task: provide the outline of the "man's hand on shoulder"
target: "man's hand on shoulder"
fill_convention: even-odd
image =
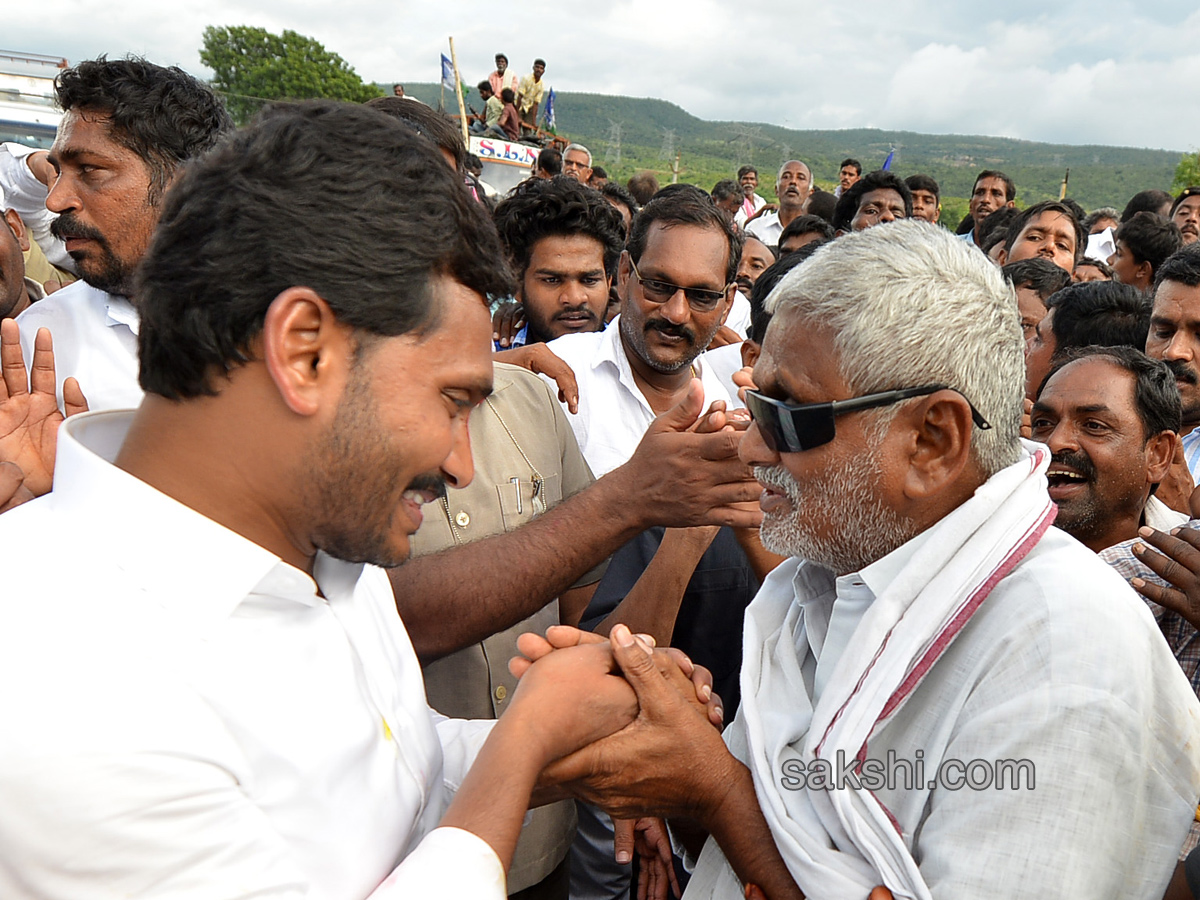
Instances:
[[[554,380],[559,390],[559,400],[567,404],[572,415],[578,412],[579,389],[574,373],[568,364],[556,355],[543,342],[494,353],[493,360],[524,368],[536,374],[545,376]]]

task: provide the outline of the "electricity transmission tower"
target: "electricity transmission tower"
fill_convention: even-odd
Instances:
[[[659,156],[660,159],[669,160],[674,159],[676,153],[675,142],[676,132],[672,129],[663,129],[663,141]]]
[[[610,119],[610,127],[604,159],[605,163],[616,166],[620,164],[621,156],[621,139],[622,123],[614,121]]]

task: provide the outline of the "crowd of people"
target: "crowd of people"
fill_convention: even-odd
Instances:
[[[358,106],[327,101],[274,105],[237,130],[210,88],[176,68],[101,57],[62,71],[55,85],[64,116],[52,149],[0,145],[0,578],[0,897],[215,897],[712,898],[1200,897],[1200,463],[1200,187],[1135,195],[1122,212],[1058,199],[1017,208],[1018,187],[1001,171],[980,172],[959,235],[941,226],[938,182],[841,162],[835,192],[819,191],[805,161],[783,160],[769,204],[750,165],[708,191],[639,174],[621,187],[577,144],[541,152],[535,174],[501,198],[480,189],[457,123],[399,93]],[[536,128],[543,61],[519,83],[499,53],[479,131]]]

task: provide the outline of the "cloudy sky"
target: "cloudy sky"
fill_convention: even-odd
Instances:
[[[522,75],[536,55],[547,59],[549,83],[562,90],[658,97],[677,103],[700,118],[769,122],[796,128],[876,127],[938,133],[970,133],[1079,144],[1096,143],[1184,150],[1200,148],[1200,9],[1194,0],[1073,0],[976,3],[965,0],[851,0],[845,4],[789,0],[738,3],[722,0],[594,0],[560,3],[440,2],[401,0],[336,3],[325,0],[218,0],[165,4],[143,0],[57,0],[47,6],[28,0],[6,4],[0,41],[4,49],[64,56],[73,61],[104,53],[135,53],[206,76],[197,54],[205,25],[255,25],[278,31],[289,28],[314,37],[345,58],[365,80],[436,81],[438,56],[453,34],[463,77],[473,84],[491,70],[494,51],[504,50]]]

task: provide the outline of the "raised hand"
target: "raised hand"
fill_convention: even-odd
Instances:
[[[59,410],[56,395],[56,376],[51,333],[41,328],[36,335],[32,366],[27,370],[20,343],[19,329],[15,320],[5,319],[0,324],[0,442],[0,460],[15,463],[24,474],[24,487],[35,497],[51,490],[56,449],[57,431],[65,417],[87,410],[87,403],[75,378],[67,378],[63,388],[65,410]]]
[[[1131,579],[1131,585],[1145,597],[1178,614],[1194,626],[1200,628],[1200,531],[1189,527],[1176,528],[1169,534],[1147,527],[1141,527],[1138,534],[1150,547],[1137,543],[1132,548],[1136,558],[1174,587],[1166,587],[1138,578]]]

